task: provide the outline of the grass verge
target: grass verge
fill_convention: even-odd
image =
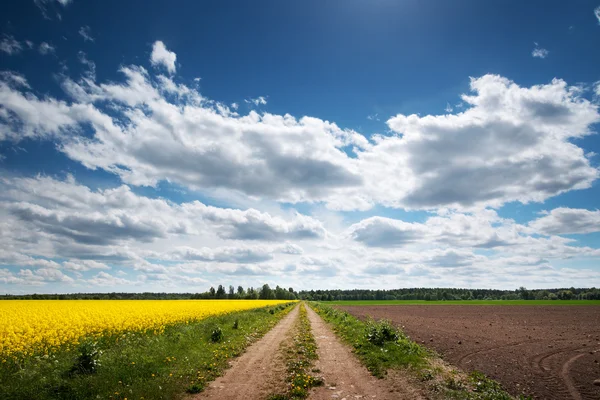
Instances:
[[[390,322],[385,320],[377,321],[372,320],[362,321],[348,313],[320,303],[311,302],[310,305],[324,320],[328,322],[339,337],[353,348],[354,352],[360,360],[375,377],[383,378],[389,369],[400,369],[408,371],[413,378],[415,382],[420,382],[426,391],[430,393],[432,398],[466,400],[510,400],[515,398],[504,391],[500,384],[475,371],[469,375],[451,368],[445,364],[431,351],[413,341]]]
[[[310,389],[323,384],[323,378],[310,374],[317,371],[312,369],[314,362],[318,357],[316,350],[317,349],[316,342],[312,333],[304,302],[299,307],[299,315],[293,327],[293,335],[291,343],[283,349],[285,355],[287,371],[287,379],[288,385],[285,393],[272,395],[267,399],[272,400],[289,400],[304,399],[308,396]]]
[[[246,347],[269,331],[291,308],[289,304],[250,310],[210,317],[194,323],[170,325],[159,335],[148,333],[126,333],[93,341],[85,341],[77,350],[56,352],[48,356],[34,356],[13,363],[8,361],[0,366],[0,399],[74,399],[171,399],[181,397],[186,393],[197,393],[202,391],[207,383],[223,373],[230,359],[240,354]]]

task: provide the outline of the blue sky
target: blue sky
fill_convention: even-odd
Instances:
[[[494,288],[600,286],[599,125],[600,25],[596,2],[506,1],[418,1],[188,2],[28,0],[0,4],[0,216],[0,292],[139,291],[143,290],[198,291],[219,284],[259,285],[265,282],[302,288],[490,287]]]

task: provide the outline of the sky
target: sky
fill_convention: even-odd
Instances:
[[[600,287],[600,68],[600,1],[359,0],[337,1],[155,1],[11,0],[0,3],[0,293],[139,292],[200,292],[217,285],[259,286],[265,283],[297,289],[387,289],[409,287],[514,288]]]

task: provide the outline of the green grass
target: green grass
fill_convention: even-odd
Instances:
[[[591,306],[600,306],[600,300],[461,300],[439,301],[411,300],[351,300],[349,301],[333,301],[323,302],[323,304],[332,305],[360,306],[379,305],[515,305],[548,306]]]
[[[60,350],[47,357],[30,357],[14,363],[8,362],[0,365],[0,399],[6,400],[57,399],[83,400],[88,399],[170,399],[183,397],[186,391],[193,394],[202,391],[207,383],[221,374],[228,366],[228,361],[239,354],[250,344],[272,328],[292,308],[280,305],[210,317],[195,323],[173,325],[166,328],[164,334],[128,333],[87,343],[83,352]],[[218,327],[223,336],[213,334]],[[238,328],[233,328],[236,320]]]
[[[480,400],[510,400],[515,399],[504,391],[500,384],[477,372],[466,375],[455,370],[449,370],[439,367],[439,363],[434,362],[437,356],[432,352],[412,341],[399,329],[393,326],[390,321],[359,320],[350,314],[340,310],[321,303],[310,302],[310,306],[328,323],[342,340],[353,347],[354,352],[360,360],[374,376],[383,377],[389,369],[403,369],[413,375],[415,381],[419,380],[433,399]]]

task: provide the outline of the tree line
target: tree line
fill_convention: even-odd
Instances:
[[[300,299],[320,301],[366,300],[421,300],[430,301],[453,300],[600,300],[600,289],[594,288],[573,288],[539,289],[528,290],[524,287],[514,290],[479,289],[433,288],[412,288],[385,290],[356,289],[350,290],[320,290],[300,291],[298,295]]]
[[[297,299],[297,294],[292,288],[284,289],[277,285],[273,290],[268,284],[264,284],[262,287],[258,288],[249,287],[245,289],[241,286],[235,287],[231,285],[227,289],[222,285],[218,285],[216,289],[212,286],[207,292],[193,293],[157,293],[153,292],[133,293],[122,292],[102,293],[80,293],[56,294],[0,295],[0,300],[168,300],[191,299],[238,299],[293,300]]]
[[[305,290],[297,292],[291,287],[286,289],[277,285],[273,290],[267,283],[261,287],[255,288],[229,285],[226,289],[224,285],[212,286],[207,292],[189,293],[157,293],[153,292],[133,293],[87,293],[53,294],[0,295],[0,300],[144,300],[206,299],[266,299],[293,300],[297,299],[321,301],[359,300],[423,300],[427,301],[450,300],[600,300],[600,289],[594,288],[582,288],[528,289],[521,287],[515,290],[436,288],[413,288],[382,290],[359,289],[345,290]]]

